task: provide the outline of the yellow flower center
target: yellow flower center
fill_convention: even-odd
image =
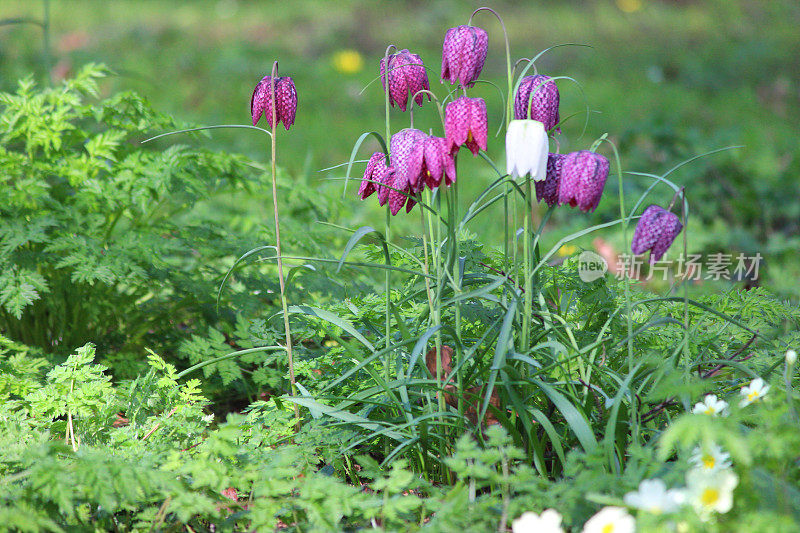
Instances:
[[[747,399],[751,402],[755,402],[759,397],[759,391],[755,390],[754,390],[747,395]]]
[[[704,467],[709,470],[714,468],[715,464],[715,459],[712,455],[708,454],[704,454],[701,458],[701,461]]]
[[[712,415],[716,412],[715,411],[714,407],[709,406],[704,412],[705,414]]]
[[[466,142],[472,142],[474,139],[473,134],[471,130],[468,131],[468,136]]]
[[[720,494],[719,490],[715,488],[705,488],[700,497],[700,502],[705,506],[712,506],[719,500]]]
[[[614,525],[613,523],[609,523],[604,526],[603,527],[601,531],[603,533],[613,533],[614,529]]]

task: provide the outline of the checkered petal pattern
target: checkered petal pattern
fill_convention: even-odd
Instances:
[[[542,122],[548,132],[557,125],[560,119],[559,114],[559,94],[557,86],[548,76],[542,75],[525,76],[521,81],[515,96],[514,107],[514,119],[524,119],[528,118]],[[530,105],[530,114],[527,113]],[[556,131],[560,132],[560,127]]]
[[[363,201],[377,191],[378,182],[382,182],[387,168],[385,162],[385,155],[381,152],[375,152],[370,158],[367,163],[363,177],[359,188],[358,195]]]
[[[445,117],[445,124],[446,138],[451,152],[457,151],[460,146],[465,145],[476,156],[480,150],[487,150],[488,128],[488,122],[486,105],[484,100],[480,98],[471,98],[463,96],[449,103],[446,108]]]
[[[450,185],[456,180],[454,159],[447,142],[445,138],[430,136],[424,142],[424,155],[422,173],[425,180],[425,184],[431,189],[439,187],[444,177],[445,185]]]
[[[562,154],[549,153],[548,156],[546,176],[545,180],[535,182],[535,188],[537,201],[545,201],[548,206],[552,207],[558,203],[559,191],[559,186],[564,155]]]
[[[643,213],[636,227],[631,244],[631,249],[633,253],[638,255],[650,250],[650,264],[654,263],[661,259],[683,228],[678,216],[656,205],[650,205]]]
[[[429,80],[423,62],[417,54],[410,53],[406,48],[396,53],[388,56],[388,69],[386,56],[380,60],[380,75],[384,90],[387,90],[387,76],[388,82],[389,101],[392,106],[396,105],[404,112],[407,107],[409,95],[415,96],[415,102],[418,106],[422,104],[426,95],[429,102],[431,98],[429,94],[416,94],[422,90],[430,90]]]
[[[568,204],[573,207],[577,207],[583,212],[593,212],[599,203],[609,171],[609,162],[604,156],[587,150],[567,154],[562,160],[561,177],[559,187],[559,204]]]
[[[397,188],[402,189],[409,188],[414,191],[418,191],[422,187],[424,178],[421,174],[424,154],[424,142],[428,135],[418,129],[406,128],[394,134],[391,139],[391,164],[395,169]]]
[[[276,122],[284,124],[286,131],[294,124],[298,102],[296,88],[291,77],[275,77],[273,82],[272,76],[265,76],[256,86],[251,97],[251,113],[253,125],[257,124],[261,117],[264,116],[270,128],[272,128],[272,112],[273,100],[275,103]],[[274,92],[271,90],[274,82]]]
[[[472,87],[479,76],[484,64],[488,49],[488,36],[485,30],[472,26],[462,25],[449,29],[446,33],[443,44],[441,82],[447,80],[452,84],[458,81],[465,87]]]

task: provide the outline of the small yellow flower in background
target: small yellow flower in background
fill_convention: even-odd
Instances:
[[[699,447],[695,448],[692,455],[689,460],[691,464],[702,471],[709,472],[726,469],[731,466],[730,455],[724,452],[718,445],[715,444],[704,450]]]
[[[325,341],[324,342],[324,346],[327,347],[334,347],[339,345],[339,343],[337,341],[333,340],[327,340]]]
[[[602,509],[588,520],[585,524],[583,529],[583,533],[634,533],[635,529],[635,519],[623,508],[610,506]]]
[[[557,253],[559,256],[564,257],[569,256],[573,254],[577,251],[577,247],[573,245],[566,244],[561,246]]]
[[[707,394],[702,402],[696,403],[692,411],[695,414],[701,413],[711,415],[716,415],[720,414],[723,415],[727,414],[728,403],[723,400],[717,398],[717,396],[713,394]]]
[[[565,533],[561,526],[562,516],[555,509],[547,509],[539,515],[533,512],[525,512],[518,518],[512,522],[512,533]]]
[[[733,507],[733,491],[738,484],[738,477],[729,469],[725,469],[714,472],[706,472],[700,469],[692,469],[686,474],[688,500],[695,508],[702,519],[707,520],[712,513],[726,513]]]
[[[616,3],[617,7],[622,11],[628,13],[632,13],[640,10],[643,6],[642,0],[617,0]]]
[[[741,392],[743,398],[739,405],[743,407],[756,402],[766,396],[770,388],[770,385],[765,384],[762,378],[755,378],[748,386],[742,387]]]
[[[362,70],[363,66],[363,57],[357,50],[349,49],[344,49],[336,52],[333,56],[332,62],[334,67],[338,72],[346,74],[353,74]]]

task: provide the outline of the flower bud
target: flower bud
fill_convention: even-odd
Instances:
[[[682,229],[682,225],[677,215],[655,205],[650,205],[643,213],[636,227],[631,244],[631,249],[634,254],[641,254],[650,249],[650,264],[654,263],[661,259]]]
[[[274,100],[276,122],[283,122],[286,130],[294,123],[297,106],[297,95],[295,86],[292,78],[287,76],[279,77],[265,76],[256,86],[251,97],[251,114],[254,127],[263,115],[272,129],[273,111],[272,107]],[[274,82],[274,94],[272,88]]]
[[[786,364],[790,367],[794,366],[797,360],[797,352],[792,349],[788,349],[785,355]]]
[[[446,79],[452,84],[459,80],[463,87],[473,87],[483,67],[486,58],[488,47],[488,35],[482,28],[472,26],[462,25],[449,29],[446,33],[443,45],[441,77],[442,83]]]
[[[480,149],[486,150],[488,139],[488,124],[486,104],[482,98],[470,98],[463,96],[449,103],[446,108],[445,117],[445,128],[447,141],[452,152],[456,152],[461,145],[465,145],[476,156]]]
[[[430,100],[430,94],[416,94],[422,90],[430,90],[427,73],[420,57],[416,54],[411,53],[406,48],[397,53],[388,55],[380,60],[380,75],[384,90],[388,90],[389,97],[389,101],[392,106],[397,105],[402,111],[406,110],[409,94],[414,97],[417,105],[421,105],[425,96]],[[388,58],[388,68],[385,66]],[[387,76],[388,78],[388,89],[387,88]]]
[[[541,75],[525,76],[521,81],[515,96],[514,109],[514,119],[524,119],[528,118],[542,122],[547,131],[552,129],[559,123],[559,94],[556,84],[547,76]],[[556,130],[560,132],[560,127]]]
[[[567,154],[562,160],[561,177],[559,187],[559,204],[568,204],[573,207],[577,206],[583,212],[593,212],[599,203],[609,171],[609,162],[604,156],[587,150]]]

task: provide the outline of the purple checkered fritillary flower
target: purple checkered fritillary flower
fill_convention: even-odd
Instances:
[[[386,156],[381,152],[376,152],[370,158],[367,163],[365,171],[359,188],[358,195],[363,201],[377,191],[380,185],[385,181],[389,168],[386,164]]]
[[[476,156],[481,148],[484,152],[487,148],[488,122],[486,105],[483,99],[463,96],[449,103],[446,108],[445,117],[445,124],[446,138],[451,151],[456,152],[461,145],[465,145]]]
[[[431,190],[439,186],[444,178],[445,185],[450,186],[456,179],[456,170],[453,155],[445,138],[430,136],[423,141],[423,159],[421,173],[424,178],[425,183]]]
[[[398,189],[403,189],[407,187],[414,192],[418,192],[424,185],[424,177],[422,171],[424,160],[424,145],[428,135],[420,130],[411,128],[406,128],[392,135],[390,143],[391,149],[391,164],[395,171]]]
[[[643,213],[636,227],[631,244],[632,253],[639,255],[650,249],[650,264],[655,263],[663,256],[681,231],[683,227],[677,215],[656,205],[650,205]]]
[[[422,104],[425,96],[431,101],[430,95],[426,93],[416,94],[422,90],[430,90],[427,73],[420,57],[416,54],[411,53],[406,48],[396,53],[380,59],[380,75],[384,89],[389,95],[389,101],[392,106],[397,105],[402,111],[406,111],[409,95],[414,96],[414,100],[418,106]],[[388,58],[388,69],[386,64]]]
[[[514,107],[514,119],[524,119],[528,118],[542,122],[546,130],[550,130],[559,123],[559,94],[557,86],[547,75],[531,75],[522,79],[515,96]],[[560,132],[560,127],[556,131]]]
[[[604,156],[587,150],[567,154],[562,160],[561,177],[559,187],[559,204],[568,204],[585,212],[593,212],[599,203],[609,171],[609,162]]]
[[[473,87],[483,67],[486,58],[488,47],[488,36],[485,30],[475,26],[462,25],[449,29],[446,33],[443,44],[441,82],[447,80],[452,84],[458,81],[465,87]]]
[[[542,181],[535,181],[535,188],[537,201],[545,201],[548,206],[552,207],[558,203],[560,178],[564,155],[555,153],[549,153],[547,163],[546,178]]]
[[[272,106],[275,101],[275,109],[276,125],[282,121],[287,131],[292,126],[295,120],[297,105],[297,92],[292,78],[287,76],[273,77],[268,75],[262,78],[255,88],[251,97],[251,114],[254,127],[263,115],[266,119],[269,127],[273,128],[272,121],[273,117]],[[274,92],[271,90],[274,81]]]

